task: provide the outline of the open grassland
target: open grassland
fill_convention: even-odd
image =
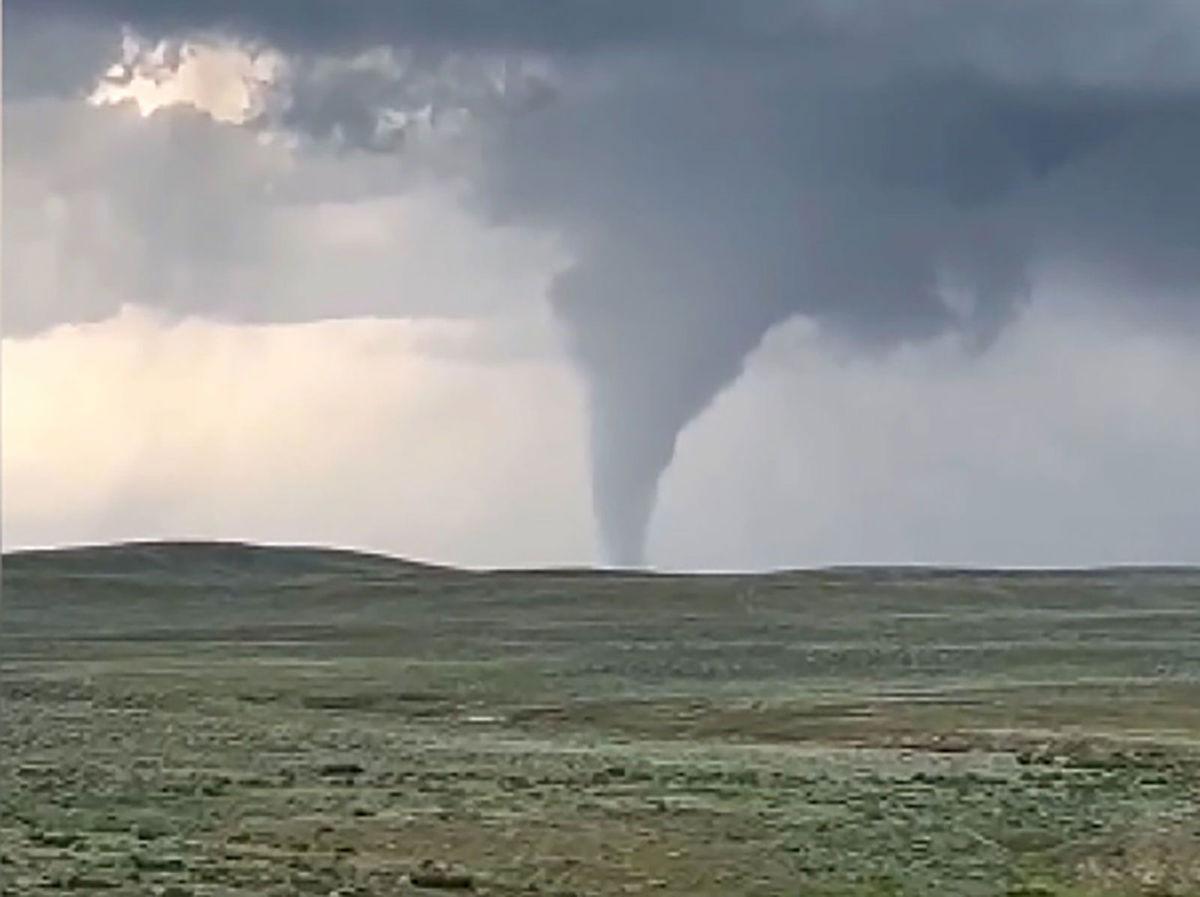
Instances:
[[[559,895],[1200,895],[1200,572],[1184,570],[1004,573],[874,569],[699,577],[574,572],[468,573],[345,553],[213,545],[148,545],[6,556],[0,610],[0,894],[379,895],[458,892]]]

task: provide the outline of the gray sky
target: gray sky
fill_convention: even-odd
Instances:
[[[1190,2],[765,0],[741,4],[565,0],[561,4],[88,2],[16,0],[5,5],[4,545],[161,536],[214,536],[351,545],[470,565],[614,561],[696,569],[881,562],[1048,564],[1200,562],[1200,177],[1200,7]]]

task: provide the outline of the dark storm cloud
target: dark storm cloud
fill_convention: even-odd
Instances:
[[[560,102],[534,122],[520,122],[507,133],[512,142],[493,154],[498,208],[564,227],[582,251],[581,261],[558,281],[555,299],[592,385],[596,503],[604,538],[614,559],[637,564],[658,477],[672,456],[678,434],[740,370],[744,360],[772,326],[794,315],[807,315],[851,342],[881,347],[957,330],[983,346],[1022,305],[1036,266],[1069,259],[1125,284],[1139,303],[1194,309],[1200,268],[1200,186],[1192,162],[1200,148],[1196,99],[1168,91],[1010,85],[959,70],[894,74],[884,79],[813,80],[803,63],[715,74],[704,63],[692,72],[680,67],[590,101]]]
[[[549,101],[486,122],[477,200],[494,218],[539,224],[564,234],[578,261],[556,282],[554,299],[590,388],[595,501],[602,536],[613,561],[639,564],[659,476],[672,458],[679,433],[733,378],[770,328],[794,316],[805,315],[846,342],[876,349],[956,331],[982,347],[1019,311],[1039,270],[1066,266],[1155,319],[1195,324],[1200,262],[1200,5],[1182,0],[1045,0],[1031,4],[1004,0],[842,0],[746,3],[572,0],[495,3],[176,3],[19,0],[7,8],[18,24],[30,16],[127,21],[152,34],[222,27],[302,53],[354,50],[381,43],[456,53],[491,51],[547,54],[556,71]],[[348,101],[313,104],[312,130],[361,113]],[[304,114],[293,114],[290,125],[305,128]]]
[[[808,315],[849,340],[882,346],[959,329],[983,345],[1020,308],[1036,265],[1071,259],[1125,283],[1141,303],[1193,308],[1200,275],[1200,180],[1190,174],[1197,149],[1197,97],[1177,69],[1120,59],[1120,21],[1094,16],[1095,52],[1127,67],[1106,69],[1060,45],[1044,57],[997,39],[1033,29],[1035,17],[1018,24],[979,4],[974,34],[960,21],[940,24],[953,39],[945,46],[901,20],[890,36],[885,21],[829,20],[837,45],[794,60],[772,54],[716,60],[703,56],[634,64],[619,87],[561,100],[534,120],[517,122],[504,134],[509,142],[492,154],[497,208],[568,230],[582,250],[582,260],[560,280],[555,297],[591,383],[595,493],[602,535],[614,560],[637,564],[659,475],[673,455],[678,434],[740,370],[745,358],[772,326],[796,314]],[[965,67],[957,57],[974,44],[992,47],[988,70]],[[846,39],[855,25],[863,26],[861,42]]]
[[[648,3],[619,0],[413,0],[211,0],[11,0],[5,10],[14,33],[31,21],[53,19],[101,24],[128,23],[152,35],[163,36],[191,30],[219,29],[270,42],[284,50],[334,52],[384,43],[450,47],[459,50],[524,49],[528,50],[577,51],[627,45],[687,42],[723,44],[741,40],[780,40],[779,29],[793,30],[799,25],[796,5],[786,0],[760,0],[746,5],[723,0],[658,0]]]
[[[868,50],[875,60],[927,65],[970,64],[1017,76],[1083,75],[1107,81],[1129,77],[1168,80],[1194,77],[1198,69],[1196,28],[1200,14],[1191,0],[1043,0],[1029,3],[944,0],[655,0],[368,0],[10,0],[5,5],[5,33],[24,38],[32,26],[54,21],[97,26],[129,24],[154,37],[208,29],[226,30],[294,52],[339,52],[380,44],[447,47],[458,50],[529,50],[555,52],[680,48],[726,51],[739,47],[754,52],[773,49],[786,56],[820,47],[856,46]],[[13,40],[10,48],[21,54],[23,41]]]

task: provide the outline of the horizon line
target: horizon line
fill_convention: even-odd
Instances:
[[[1089,564],[1029,564],[979,565],[950,562],[905,561],[899,562],[844,562],[786,567],[683,569],[678,568],[605,566],[573,563],[508,566],[463,565],[401,555],[379,550],[322,543],[257,541],[232,538],[188,537],[171,538],[147,537],[98,542],[85,542],[0,548],[0,561],[18,557],[88,551],[145,548],[236,548],[260,550],[324,552],[410,565],[448,572],[475,573],[516,573],[603,574],[634,576],[775,576],[804,573],[868,573],[875,572],[955,574],[984,573],[998,574],[1160,572],[1200,572],[1199,563],[1123,561]]]

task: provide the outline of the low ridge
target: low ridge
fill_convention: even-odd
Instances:
[[[105,576],[130,576],[171,574],[188,577],[226,576],[235,578],[266,576],[295,576],[329,574],[384,574],[450,572],[452,568],[356,550],[294,545],[278,546],[215,540],[155,540],[11,551],[2,555],[6,573]]]

